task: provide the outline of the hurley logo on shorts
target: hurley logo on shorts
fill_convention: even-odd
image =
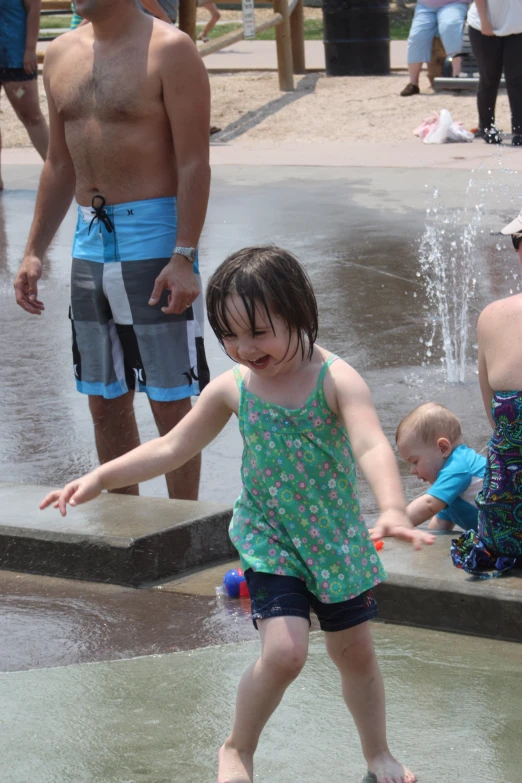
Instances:
[[[267,598],[268,597],[268,593],[267,589],[263,587],[256,593],[255,598],[258,600],[263,600]]]

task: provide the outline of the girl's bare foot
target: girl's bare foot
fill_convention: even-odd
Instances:
[[[368,762],[368,774],[364,780],[364,783],[415,783],[417,779],[415,775],[403,765],[399,762],[389,753],[385,753],[378,756]]]
[[[218,783],[253,783],[253,756],[240,753],[225,742],[218,751]]]

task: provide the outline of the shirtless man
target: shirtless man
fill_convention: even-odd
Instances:
[[[92,22],[55,40],[46,51],[44,79],[49,105],[50,145],[39,186],[35,213],[23,261],[15,281],[16,302],[29,313],[40,316],[45,308],[37,293],[44,255],[75,196],[79,206],[72,265],[71,308],[74,371],[78,390],[89,397],[99,460],[103,463],[140,445],[133,405],[135,389],[147,393],[160,435],[166,433],[191,409],[190,396],[198,394],[209,379],[202,338],[203,308],[196,252],[205,217],[210,186],[209,145],[210,94],[206,70],[191,39],[178,30],[141,12],[133,0],[74,0],[79,15]],[[197,458],[166,477],[170,497],[197,499],[201,461]],[[119,491],[138,495],[137,485]]]

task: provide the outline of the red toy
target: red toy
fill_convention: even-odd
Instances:
[[[381,550],[384,546],[384,541],[382,540],[375,540],[374,543],[375,547],[377,551]]]

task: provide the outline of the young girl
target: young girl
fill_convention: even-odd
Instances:
[[[478,349],[479,379],[484,405],[493,430],[488,449],[486,470],[482,489],[475,500],[479,509],[478,534],[469,533],[453,542],[452,553],[454,563],[473,575],[487,577],[486,571],[490,570],[492,576],[497,576],[516,566],[522,566],[522,344],[520,340],[522,329],[522,294],[518,294],[490,303],[481,313],[478,323]],[[503,234],[510,235],[522,268],[522,210],[518,217],[502,230]]]
[[[208,384],[191,412],[166,436],[150,442],[47,495],[40,508],[53,504],[65,516],[67,503],[77,505],[98,496],[99,492],[137,483],[178,468],[209,444],[235,413],[244,441],[242,469],[243,490],[235,505],[230,534],[240,556],[250,592],[253,621],[261,636],[262,656],[247,670],[240,682],[232,732],[219,751],[218,783],[253,783],[253,758],[263,727],[302,668],[307,657],[310,609],[315,610],[325,634],[327,652],[340,671],[343,697],[356,722],[371,779],[380,783],[413,783],[416,777],[392,756],[386,742],[384,689],[367,622],[378,610],[370,589],[386,577],[371,539],[389,535],[412,542],[417,548],[434,537],[414,528],[406,517],[402,489],[393,453],[381,429],[368,388],[353,368],[316,344],[318,306],[308,277],[292,254],[275,247],[249,247],[229,257],[210,278],[207,294],[208,321],[236,366]],[[369,480],[382,512],[370,537],[362,519],[356,489],[355,458]]]

